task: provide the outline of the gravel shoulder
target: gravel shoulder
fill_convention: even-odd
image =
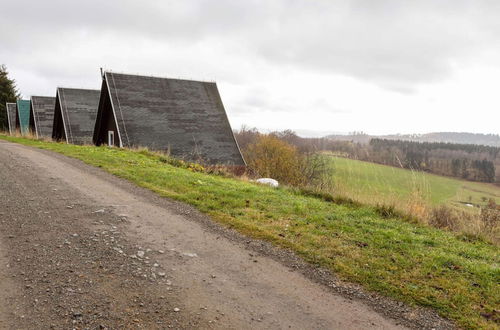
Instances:
[[[74,159],[50,152],[0,141],[0,326],[7,329],[58,328],[111,328],[286,329],[350,329],[451,328],[452,324],[438,317],[432,311],[412,308],[364,291],[357,286],[341,282],[326,271],[306,264],[289,252],[260,241],[249,239],[218,225],[189,206],[168,200]]]

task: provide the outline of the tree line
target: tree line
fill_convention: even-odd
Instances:
[[[365,156],[367,160],[388,165],[423,171],[449,176],[457,177],[473,181],[488,182],[496,182],[496,166],[500,166],[500,148],[480,145],[443,143],[420,142],[396,140],[378,139],[371,139],[369,145],[369,149]]]

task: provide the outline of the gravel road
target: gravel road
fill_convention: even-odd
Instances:
[[[11,329],[221,329],[359,329],[450,328],[450,324],[427,310],[409,308],[401,304],[367,293],[353,285],[342,283],[323,270],[306,265],[291,253],[274,248],[268,244],[243,237],[214,223],[191,207],[159,197],[152,193],[80,162],[61,155],[0,140],[0,328]]]

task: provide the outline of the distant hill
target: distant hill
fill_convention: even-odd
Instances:
[[[416,134],[405,134],[383,135],[378,136],[374,135],[369,135],[361,133],[357,133],[345,135],[329,135],[325,138],[344,141],[352,141],[360,143],[368,143],[373,138],[378,138],[396,140],[405,140],[421,142],[439,142],[463,144],[471,144],[491,146],[496,147],[500,147],[500,135],[496,134],[483,134],[477,133],[455,132],[434,132],[436,133]]]

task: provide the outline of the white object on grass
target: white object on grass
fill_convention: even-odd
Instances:
[[[255,181],[258,183],[268,185],[272,187],[278,187],[279,185],[278,181],[274,179],[270,178],[260,178]]]

